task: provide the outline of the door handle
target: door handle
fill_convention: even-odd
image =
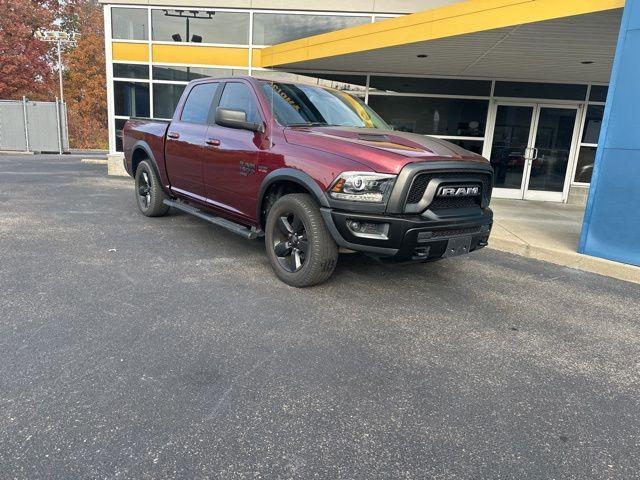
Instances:
[[[529,160],[533,158],[533,148],[531,147],[526,147],[524,151],[524,158],[527,160]]]
[[[169,132],[167,135],[168,138],[174,139],[178,139],[180,138],[180,134],[176,132]]]
[[[219,141],[221,140],[217,139],[210,138],[206,140],[205,143],[210,146],[219,146],[221,142]]]

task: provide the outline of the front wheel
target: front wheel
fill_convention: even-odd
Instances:
[[[319,284],[325,282],[332,274],[336,266],[338,255],[338,248],[326,227],[316,203],[309,194],[288,194],[277,200],[269,211],[267,217],[265,231],[267,255],[276,274],[286,284],[296,287],[305,287]]]

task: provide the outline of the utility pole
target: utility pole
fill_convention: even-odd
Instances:
[[[39,30],[35,32],[35,37],[39,40],[52,43],[56,43],[57,53],[59,80],[60,98],[60,102],[64,104],[63,81],[62,47],[63,44],[75,44],[79,35],[75,32],[68,33],[63,31],[43,30]]]
[[[63,110],[64,103],[63,80],[62,45],[65,44],[75,44],[79,35],[75,32],[68,33],[63,31],[43,30],[37,30],[34,35],[37,39],[45,42],[56,43],[57,54],[60,97],[56,99],[56,110],[58,135],[59,153],[62,154],[64,143],[63,139],[66,128],[66,120],[65,123],[65,129],[63,132],[63,118],[66,118],[65,110]]]

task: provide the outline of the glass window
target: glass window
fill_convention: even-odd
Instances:
[[[450,139],[445,140],[452,143],[453,143],[467,150],[482,156],[483,146],[484,141]]]
[[[255,13],[253,27],[253,45],[271,45],[327,32],[364,24],[371,23],[371,17],[352,16],[319,15],[267,13]]]
[[[149,79],[149,69],[148,65],[131,64],[127,64],[113,63],[113,76],[118,78]]]
[[[249,86],[243,83],[235,82],[226,84],[219,103],[219,107],[236,110],[242,110],[246,112],[246,117],[248,122],[261,122],[261,117],[259,113],[256,99],[254,94],[251,90]]]
[[[279,124],[290,126],[319,125],[335,125],[352,127],[390,129],[383,120],[361,100],[341,91],[308,85],[264,82],[262,86],[263,92],[272,106]]]
[[[582,143],[598,144],[598,142],[604,111],[604,106],[600,105],[588,105],[582,140]]]
[[[205,83],[194,86],[190,92],[182,111],[181,117],[181,121],[202,124],[208,123],[208,117],[211,105],[219,83],[217,82]]]
[[[608,93],[608,86],[602,86],[592,85],[589,98],[590,101],[599,102],[606,102],[606,98]]]
[[[193,10],[178,10],[164,9],[162,10],[152,10],[152,31],[153,40],[160,41],[204,43],[237,44],[245,45],[249,43],[249,13],[203,11]]]
[[[370,95],[369,104],[383,119],[397,130],[424,134],[441,135],[483,137],[486,123],[489,102],[484,100],[444,99],[440,98]]]
[[[112,33],[112,38],[117,39],[140,40],[148,40],[148,14],[147,9],[141,8],[114,8],[111,9]]]
[[[378,90],[402,93],[420,93],[439,94],[458,95],[481,96],[489,96],[491,91],[491,81],[486,81],[424,78],[383,76],[372,76],[370,80],[370,87]]]
[[[248,70],[238,69],[226,69],[216,68],[194,67],[155,66],[153,68],[153,76],[154,80],[185,81],[190,81],[196,79],[212,77],[225,77],[241,75],[246,75]]]
[[[524,82],[512,82],[496,81],[494,95],[498,97],[509,97],[530,98],[551,99],[584,100],[586,96],[587,85],[563,84]]]
[[[127,120],[125,119],[114,119],[115,137],[115,147],[116,151],[121,152],[123,151],[123,133],[122,131]]]
[[[590,183],[597,149],[596,147],[588,147],[582,146],[580,148],[574,181],[579,182]]]
[[[119,116],[142,117],[149,117],[150,114],[149,83],[141,83],[118,81],[114,81],[114,113]]]
[[[181,84],[159,84],[157,83],[153,85],[153,95],[154,117],[157,118],[171,119],[177,106],[183,92],[186,86]]]

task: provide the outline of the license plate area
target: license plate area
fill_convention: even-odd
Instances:
[[[452,257],[461,255],[469,253],[471,245],[472,237],[470,236],[463,237],[459,237],[448,239],[447,247],[443,257]]]

